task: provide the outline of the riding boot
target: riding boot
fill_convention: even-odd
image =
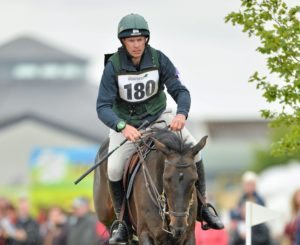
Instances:
[[[109,181],[110,184],[112,203],[113,201],[113,205],[117,219],[119,219],[120,214],[125,194],[124,192],[122,179],[119,181]],[[113,230],[111,236],[109,240],[109,244],[128,244],[128,234],[126,225],[124,223],[120,222],[117,229]]]
[[[217,213],[212,205],[208,203],[206,203],[206,192],[205,175],[203,163],[203,162],[202,158],[200,161],[196,163],[197,170],[198,176],[198,180],[196,183],[196,187],[202,197],[198,201],[197,220],[201,221],[202,223],[203,219],[207,224],[206,225],[202,225],[202,229],[206,230],[210,228],[215,229],[223,229],[224,225],[221,220],[218,216]],[[210,208],[214,209],[214,213],[212,213]]]

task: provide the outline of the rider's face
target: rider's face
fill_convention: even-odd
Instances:
[[[146,43],[146,37],[142,36],[137,36],[139,37],[131,37],[125,38],[123,39],[123,43],[128,52],[133,58],[137,59],[141,58],[142,55],[144,51]]]

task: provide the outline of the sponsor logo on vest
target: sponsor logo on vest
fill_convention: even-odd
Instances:
[[[139,77],[134,76],[136,77],[128,77],[128,80],[135,81],[142,80],[148,76],[148,74],[143,75],[145,76]]]

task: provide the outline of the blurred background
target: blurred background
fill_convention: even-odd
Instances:
[[[254,85],[247,82],[251,74],[256,70],[266,73],[264,58],[255,52],[257,40],[248,38],[240,29],[224,23],[224,17],[229,13],[238,9],[241,3],[237,0],[229,1],[214,0],[210,1],[144,1],[54,0],[50,1],[40,0],[0,0],[0,197],[17,206],[22,198],[30,201],[30,214],[35,218],[57,205],[70,215],[78,198],[92,199],[92,174],[76,186],[72,182],[92,165],[98,148],[107,137],[108,129],[98,120],[96,112],[96,101],[99,83],[104,65],[104,54],[115,52],[120,45],[117,35],[117,26],[120,19],[128,13],[138,13],[147,18],[151,33],[150,45],[164,52],[172,61],[178,69],[183,82],[191,92],[192,105],[187,126],[198,141],[204,134],[209,136],[207,144],[203,152],[205,162],[209,200],[216,204],[228,229],[231,224],[232,215],[230,211],[236,207],[244,190],[242,176],[248,169],[258,173],[255,179],[257,190],[263,198],[267,206],[281,213],[281,219],[269,224],[271,235],[279,244],[283,244],[285,226],[291,216],[291,198],[300,185],[300,170],[299,155],[277,158],[270,155],[271,140],[281,135],[284,131],[272,131],[267,127],[268,122],[260,118],[259,110],[269,108]],[[170,97],[168,101],[171,108],[177,108]],[[287,2],[293,6],[297,2],[292,0]]]

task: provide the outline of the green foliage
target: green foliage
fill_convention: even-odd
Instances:
[[[292,155],[285,155],[275,156],[271,154],[270,149],[266,148],[268,149],[260,149],[255,152],[255,159],[251,166],[251,169],[256,172],[260,172],[267,168],[279,165],[287,164],[289,161],[296,160],[300,161],[300,154],[298,153],[296,153]]]
[[[287,154],[274,155],[271,150],[269,146],[264,148],[259,148],[255,150],[255,156],[253,161],[251,165],[251,169],[256,172],[260,172],[267,168],[274,166],[279,165],[285,164],[293,160],[295,160],[300,161],[300,152],[293,153]],[[270,140],[276,142],[280,141],[282,137],[287,134],[286,133],[287,129],[279,127],[272,131]]]
[[[249,78],[249,82],[256,83],[256,88],[263,91],[263,96],[267,102],[277,104],[279,109],[277,112],[267,109],[261,110],[262,118],[271,119],[270,126],[274,128],[279,127],[285,127],[286,131],[284,135],[273,143],[272,148],[273,154],[277,155],[300,152],[300,20],[300,6],[297,6],[289,8],[285,2],[281,0],[241,0],[241,6],[239,12],[232,12],[225,17],[225,22],[230,22],[234,25],[241,25],[243,32],[247,33],[249,37],[256,36],[260,41],[260,45],[256,50],[266,57],[266,64],[270,74],[272,74],[272,79],[265,76],[261,76],[257,71]]]

